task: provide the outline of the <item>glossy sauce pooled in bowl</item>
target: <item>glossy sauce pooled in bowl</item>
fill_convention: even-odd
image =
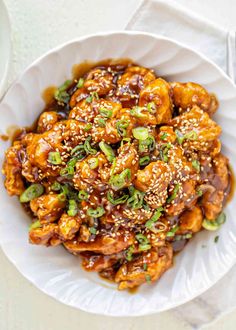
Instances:
[[[5,185],[9,194],[19,196],[20,201],[30,211],[33,221],[29,231],[29,239],[31,243],[52,246],[63,244],[69,252],[82,257],[82,265],[88,271],[97,271],[102,277],[115,281],[120,289],[130,289],[147,282],[154,282],[171,267],[173,260],[173,253],[183,247],[187,241],[203,228],[210,230],[217,230],[225,221],[223,210],[231,185],[228,160],[221,152],[221,144],[219,138],[222,129],[211,119],[218,106],[217,98],[195,83],[167,82],[152,70],[137,65],[128,60],[109,60],[94,64],[83,64],[83,69],[77,67],[77,77],[57,88],[50,87],[44,94],[48,104],[38,119],[34,129],[23,130],[15,139],[11,148],[7,149],[3,172],[6,176]]]

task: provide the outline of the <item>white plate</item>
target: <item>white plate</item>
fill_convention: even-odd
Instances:
[[[0,1],[0,59],[1,57],[0,64],[0,98],[2,94],[3,93],[6,86],[6,80],[8,72],[11,54],[11,42],[10,23],[6,7],[3,1],[1,0]]]
[[[64,303],[83,310],[100,314],[120,316],[144,315],[169,309],[189,301],[209,288],[225,274],[236,261],[236,223],[234,216],[236,206],[234,198],[226,209],[227,221],[218,233],[205,231],[198,234],[175,259],[174,266],[154,285],[143,285],[136,294],[117,291],[114,286],[102,280],[95,274],[84,272],[80,266],[79,258],[69,254],[62,247],[52,248],[28,245],[28,226],[30,221],[21,208],[17,199],[9,197],[3,187],[3,178],[1,178],[0,201],[1,208],[0,227],[0,243],[5,253],[12,262],[26,278],[47,294]],[[140,64],[154,69],[160,75],[170,80],[185,81],[194,81],[203,84],[208,90],[217,94],[220,102],[220,108],[216,116],[216,120],[223,128],[222,138],[224,149],[236,173],[236,150],[235,146],[236,132],[236,88],[223,72],[207,59],[182,45],[166,38],[150,34],[135,32],[115,32],[86,37],[73,41],[54,49],[33,63],[7,93],[0,105],[0,134],[5,134],[9,125],[27,126],[31,125],[40,113],[44,106],[41,94],[46,87],[52,85],[59,85],[71,76],[72,65],[87,60],[97,61],[102,59],[128,57]],[[0,167],[2,164],[5,150],[10,143],[0,142]],[[214,236],[221,235],[218,244],[214,243]]]

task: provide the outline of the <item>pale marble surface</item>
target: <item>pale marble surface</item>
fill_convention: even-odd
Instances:
[[[13,58],[13,63],[9,78],[9,82],[16,78],[33,60],[53,46],[75,37],[94,32],[108,30],[123,29],[140,0],[42,0],[38,1],[32,0],[5,0],[10,16],[12,24],[14,53]],[[115,330],[164,329],[173,330],[188,329],[190,328],[175,318],[171,312],[165,312],[161,314],[137,318],[115,318],[92,315],[70,308],[59,303],[39,291],[23,278],[0,251],[0,267],[1,271],[0,290],[0,330],[61,330],[68,329],[73,330],[82,329],[107,330],[112,328]],[[236,30],[235,16],[236,12],[236,0],[207,0],[203,1],[195,0],[179,0],[177,1],[205,17],[224,27]],[[212,325],[207,327],[208,330],[235,330],[236,318],[236,313],[232,312]]]

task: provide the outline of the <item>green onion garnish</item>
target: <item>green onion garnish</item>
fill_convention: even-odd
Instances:
[[[131,138],[123,138],[121,142],[121,147],[124,147],[122,146],[126,143],[124,142],[128,143],[129,146],[130,144]]]
[[[147,109],[149,113],[154,114],[156,113],[156,106],[154,102],[151,102],[147,104]]]
[[[89,96],[86,98],[86,102],[89,103],[90,103],[94,100],[96,99],[97,101],[99,98],[98,93],[96,92],[91,92]]]
[[[106,122],[105,119],[101,118],[96,118],[96,123],[97,123],[99,127],[105,127],[106,126]]]
[[[70,96],[67,91],[66,91],[71,84],[73,82],[70,80],[66,80],[63,85],[62,85],[56,90],[54,94],[54,98],[59,102],[65,104],[67,104],[69,102],[70,98]]]
[[[88,193],[84,190],[80,190],[78,194],[78,198],[81,200],[87,200],[88,198]]]
[[[77,204],[75,200],[69,200],[69,205],[67,213],[69,216],[75,216],[78,212]]]
[[[84,131],[86,132],[90,130],[91,130],[92,126],[92,124],[91,123],[87,123],[84,127]]]
[[[193,160],[192,163],[193,168],[198,172],[200,172],[200,164],[198,160]]]
[[[151,247],[150,243],[147,237],[144,235],[140,233],[141,234],[137,234],[135,237],[136,239],[139,243],[139,251],[145,251],[150,249]]]
[[[167,203],[169,203],[175,199],[179,190],[180,186],[178,183],[177,183],[174,188],[171,196],[167,198]]]
[[[36,229],[42,227],[42,225],[38,219],[37,221],[33,222],[29,227],[29,231],[33,230],[31,229]]]
[[[131,171],[130,169],[126,169],[120,173],[110,177],[109,183],[111,186],[113,190],[118,190],[123,188],[131,178]]]
[[[185,240],[188,239],[192,238],[192,234],[190,233],[183,235],[175,235],[174,240],[175,241]]]
[[[169,237],[174,237],[176,232],[178,231],[179,227],[180,226],[176,226],[174,227],[168,232],[167,232],[166,236]]]
[[[219,239],[219,236],[217,236],[214,238],[214,242],[217,243]]]
[[[89,167],[92,169],[96,169],[98,167],[99,161],[98,163],[98,158],[90,158],[88,161]]]
[[[194,131],[189,132],[184,135],[178,130],[175,130],[176,135],[178,143],[181,145],[184,141],[185,140],[196,140],[198,137],[197,133]]]
[[[164,162],[168,162],[168,151],[172,148],[172,144],[168,142],[169,143],[162,144],[160,150],[160,156],[161,158]]]
[[[85,157],[86,152],[85,151],[84,145],[83,144],[79,144],[79,145],[72,149],[71,154],[73,156],[78,158],[79,159],[83,159],[81,158]]]
[[[149,284],[151,283],[151,276],[148,274],[146,274],[145,277],[146,282]]]
[[[84,149],[87,154],[90,154],[95,155],[97,152],[97,150],[91,147],[90,143],[91,137],[88,137],[85,141],[84,145]]]
[[[203,195],[203,191],[201,189],[197,189],[196,192],[199,197]]]
[[[89,208],[87,211],[87,215],[95,218],[101,217],[105,212],[104,208],[102,207],[98,207],[95,209]]]
[[[150,135],[147,139],[143,140],[139,140],[139,152],[141,153],[146,152],[150,152],[154,150],[156,146],[156,143],[154,137]]]
[[[20,196],[20,201],[21,203],[25,203],[29,202],[34,199],[40,196],[44,193],[44,189],[43,185],[39,184],[31,184]]]
[[[169,135],[165,132],[160,136],[161,140],[165,140],[168,136]]]
[[[110,203],[114,205],[117,205],[125,203],[129,197],[128,195],[124,195],[120,197],[115,199],[112,193],[110,192],[107,193],[107,198]]]
[[[215,220],[211,220],[211,221],[207,219],[204,219],[202,223],[202,227],[208,230],[213,231],[214,231],[220,228],[221,225],[225,223],[226,219],[226,215],[222,212]]]
[[[89,230],[91,234],[96,235],[97,231],[95,227],[90,227]]]
[[[117,121],[116,126],[118,133],[122,136],[126,136],[126,129],[129,125],[129,122],[128,121],[123,119],[124,120],[121,120]]]
[[[133,258],[134,246],[130,246],[126,251],[125,256],[126,254],[126,260],[128,261],[132,261]]]
[[[131,196],[128,200],[127,202],[127,206],[133,209],[138,209],[142,207],[145,193],[142,192],[138,190],[133,187],[129,187],[131,188],[130,190]]]
[[[99,146],[101,150],[105,155],[108,161],[112,162],[115,157],[115,154],[111,146],[102,141],[99,144]]]
[[[67,164],[65,168],[64,168],[60,171],[60,175],[64,177],[73,176],[75,171],[74,168],[77,162],[77,158],[72,158]]]
[[[62,162],[62,160],[59,152],[55,151],[57,152],[49,152],[48,157],[48,162],[54,165],[60,165]]]
[[[133,136],[137,139],[142,141],[146,140],[149,136],[149,133],[147,128],[143,127],[137,127],[132,130],[133,134]]]
[[[79,78],[79,80],[76,86],[78,87],[76,88],[82,88],[84,84],[84,79],[83,78]]]
[[[147,264],[145,262],[143,265],[143,270],[146,271],[147,271]]]
[[[100,107],[99,111],[102,116],[106,118],[111,118],[112,117],[113,111],[111,109],[101,108]]]
[[[154,213],[152,217],[145,223],[145,227],[151,230],[152,230],[154,225],[157,221],[162,215],[162,212],[165,210],[161,207],[159,207]],[[159,230],[156,229],[155,232],[157,232],[165,230],[166,229],[163,229],[165,226],[163,223],[163,228]]]
[[[56,181],[51,185],[51,190],[56,191],[60,191],[61,187],[60,183]]]
[[[131,108],[130,114],[135,117],[140,118],[144,118],[145,116],[146,115],[141,112],[146,109],[142,108],[144,107],[135,106],[132,110]]]
[[[148,164],[150,161],[150,157],[148,156],[143,156],[145,157],[140,158],[139,162],[140,166],[144,166]]]

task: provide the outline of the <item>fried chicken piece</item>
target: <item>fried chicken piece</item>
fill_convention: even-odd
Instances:
[[[188,232],[196,233],[197,232],[201,230],[202,223],[203,219],[203,215],[201,210],[199,206],[195,206],[190,210],[188,210],[184,211],[180,217],[180,221],[179,228],[177,232],[177,234],[184,234]]]
[[[52,111],[44,111],[40,116],[37,125],[37,132],[39,133],[43,133],[50,130],[53,126],[53,125],[59,121],[60,117],[57,113],[58,112]]]
[[[125,290],[123,289],[133,288],[142,284],[146,282],[153,282],[159,279],[163,273],[169,269],[172,265],[173,255],[172,247],[168,243],[168,245],[161,247],[157,249],[153,249],[141,255],[135,260],[122,265],[117,272],[115,277],[115,281],[118,285],[119,290]],[[144,266],[144,265],[146,265],[146,271]]]
[[[205,215],[208,220],[215,220],[222,210],[225,197],[224,193],[229,183],[228,159],[222,154],[218,154],[213,160],[213,173],[209,179],[211,184],[215,189],[210,190],[204,193],[202,200],[202,205]]]
[[[209,115],[197,106],[193,106],[191,110],[184,113],[170,120],[168,124],[174,127],[177,136],[185,137],[182,144],[186,149],[190,151],[195,150],[197,151],[208,152],[214,147],[215,140],[217,140],[221,132],[220,126],[215,123],[209,116]]]
[[[49,194],[47,195],[43,195],[39,197],[32,200],[31,199],[30,205],[31,209],[33,212],[38,218],[42,224],[47,223],[53,222],[58,219],[59,219],[63,212],[63,208],[64,208],[66,203],[60,199],[58,194]]]
[[[121,110],[121,105],[118,103],[112,102],[108,100],[102,99],[95,99],[91,101],[93,102],[87,102],[86,100],[82,100],[76,104],[76,105],[70,112],[69,117],[70,119],[83,120],[87,122],[93,122],[97,123],[95,119],[96,118],[106,118],[106,113],[112,116],[108,116],[108,118],[110,118],[115,117],[117,113]]]
[[[137,66],[130,66],[132,67],[128,67],[125,71],[124,74],[119,77],[117,83],[117,89],[116,94],[119,99],[124,107],[129,106],[130,106],[131,103],[136,104],[136,97],[145,86],[152,81],[156,79],[155,75],[152,70]]]
[[[171,169],[168,164],[162,161],[158,160],[157,162],[152,162],[148,165],[142,170],[138,170],[136,179],[134,180],[134,184],[137,189],[146,193],[145,197],[145,201],[153,208],[157,208],[164,204],[166,200],[168,194],[167,190],[168,186],[172,179],[172,173]]]
[[[82,221],[78,216],[70,216],[66,213],[63,213],[58,223],[58,234],[60,238],[64,241],[73,239],[76,233],[79,231]]]
[[[152,103],[155,111],[156,123],[161,124],[166,123],[171,119],[172,111],[171,90],[169,85],[166,81],[161,78],[158,78],[147,85],[140,93],[139,106],[143,107],[148,105],[148,103]]]
[[[179,107],[184,110],[191,108],[195,105],[199,106],[202,110],[206,111],[211,117],[215,113],[218,107],[218,103],[217,99],[214,94],[209,94],[204,87],[196,83],[191,82],[185,83],[175,82],[170,83],[173,93],[173,102],[175,106]]]
[[[109,255],[118,253],[124,250],[134,243],[134,234],[126,232],[120,230],[115,237],[109,236],[111,235],[103,236],[97,236],[94,241],[86,242],[82,242],[74,240],[65,242],[64,245],[68,251],[74,254],[77,254],[81,252],[88,251],[89,251],[106,255]]]
[[[50,223],[52,224],[46,224],[39,228],[31,229],[29,233],[29,240],[31,244],[42,245],[50,246],[51,245],[50,241],[54,238],[57,238],[57,231],[58,227],[56,224]],[[55,243],[54,241],[54,245],[55,247]]]
[[[131,179],[132,181],[139,167],[139,160],[138,153],[134,145],[132,144],[129,145],[128,143],[121,146],[118,150],[118,154],[116,158],[115,166],[112,170],[112,174],[114,175],[120,173],[126,169],[130,169],[131,173]]]
[[[100,272],[112,266],[117,263],[117,261],[123,258],[125,258],[124,257],[123,253],[119,253],[107,256],[99,254],[90,253],[88,252],[83,252],[85,253],[81,253],[82,259],[82,264],[83,268],[87,271],[93,271]]]
[[[87,189],[91,186],[92,186],[97,189],[101,189],[99,187],[103,188],[104,186],[103,181],[107,182],[109,180],[110,172],[110,166],[108,167],[109,163],[104,154],[100,152],[99,152],[95,155],[90,155],[88,156],[84,159],[83,160],[76,163],[76,171],[74,176],[73,179],[74,184],[77,190],[83,189]],[[93,169],[90,164],[95,159],[97,159],[98,163],[97,167]]]
[[[12,147],[11,147],[6,151],[5,156],[5,160],[3,166],[2,173],[6,176],[5,183],[5,187],[7,190],[8,194],[12,196],[15,195],[21,195],[25,189],[21,174],[22,166],[19,155],[22,151],[23,152],[22,148],[22,144],[18,141],[15,141]]]

